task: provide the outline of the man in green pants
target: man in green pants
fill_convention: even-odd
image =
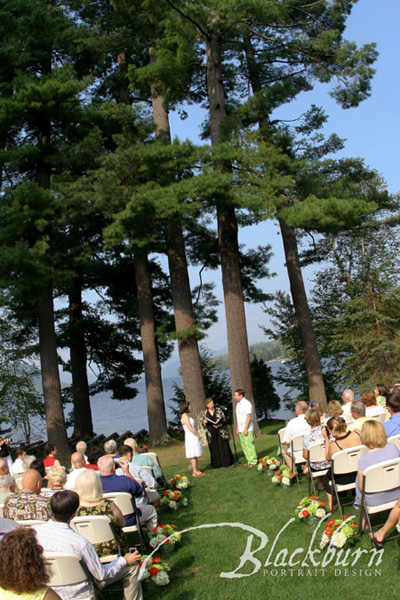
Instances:
[[[254,444],[254,437],[253,433],[254,429],[252,414],[252,405],[245,397],[245,391],[242,389],[237,389],[234,394],[234,399],[236,402],[237,432],[239,435],[241,446],[247,462],[245,466],[252,467],[257,464],[257,456]]]

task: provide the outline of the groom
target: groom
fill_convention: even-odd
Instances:
[[[247,461],[246,466],[251,467],[255,466],[257,463],[257,456],[254,444],[254,437],[253,433],[254,429],[252,413],[252,405],[245,397],[245,391],[242,389],[237,389],[234,394],[234,399],[236,403],[237,431],[243,452]]]

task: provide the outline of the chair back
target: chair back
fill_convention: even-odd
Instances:
[[[103,498],[107,498],[113,501],[118,507],[121,511],[123,516],[131,514],[135,512],[135,508],[133,504],[132,497],[129,493],[125,492],[111,492],[103,494]]]
[[[141,453],[144,455],[150,457],[161,469],[161,465],[158,458],[157,454],[154,452],[148,452],[146,453]]]
[[[309,446],[308,450],[309,452],[308,459],[310,463],[313,463],[322,462],[326,460],[325,455],[325,442],[318,442]]]
[[[284,439],[284,435],[286,430],[286,427],[279,429],[278,432],[279,443],[282,444]]]
[[[398,434],[388,437],[387,442],[387,443],[391,443],[395,444],[398,449],[400,450],[400,434]]]
[[[371,418],[378,421],[379,422],[383,424],[386,420],[386,415],[385,413],[381,413],[381,414],[376,415],[372,417]]]
[[[81,562],[81,558],[78,554],[68,553],[45,552],[44,555],[45,562],[50,566],[50,576],[49,587],[58,586],[72,585],[80,583],[88,579],[88,577],[83,568]]]
[[[47,521],[36,519],[27,519],[25,520],[15,520],[16,523],[21,527],[30,527],[43,524]]]
[[[396,458],[373,465],[365,469],[364,472],[363,488],[366,493],[385,492],[396,488],[400,486],[400,458]]]
[[[368,448],[362,444],[357,446],[335,452],[332,456],[332,469],[334,474],[339,474],[352,473],[358,470],[358,462],[361,456],[367,452]]]
[[[303,450],[303,439],[304,435],[302,434],[301,434],[293,438],[291,443],[292,445],[292,452],[298,452]]]
[[[115,539],[114,533],[111,526],[111,522],[109,517],[105,515],[90,515],[88,516],[81,516],[73,518],[70,524],[75,531],[93,544],[107,542]]]
[[[154,477],[153,472],[153,470],[151,466],[143,465],[141,465],[141,468],[148,472],[150,475]]]

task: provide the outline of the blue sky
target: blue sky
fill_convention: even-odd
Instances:
[[[312,104],[323,107],[330,118],[324,129],[325,134],[334,132],[346,140],[344,151],[336,155],[363,157],[368,166],[377,170],[386,180],[389,192],[397,193],[400,189],[400,174],[397,144],[400,139],[400,122],[399,109],[400,81],[399,72],[400,38],[398,31],[400,19],[400,0],[358,0],[347,23],[345,37],[359,45],[376,41],[379,57],[375,64],[376,72],[372,84],[371,97],[355,109],[343,110],[328,96],[329,86],[317,85],[313,91],[302,95],[294,102],[285,108],[285,118],[292,119],[300,115]],[[278,274],[275,278],[262,282],[261,287],[272,293],[279,289],[290,290],[285,266],[281,239],[276,223],[269,221],[256,226],[241,229],[239,241],[250,247],[270,243],[274,253],[269,269]],[[171,115],[172,133],[182,139],[188,138],[198,143],[198,126],[205,116],[196,108],[190,112],[188,121],[180,122],[178,115]],[[266,340],[259,326],[266,323],[266,317],[259,306],[246,305],[249,344]],[[214,351],[226,350],[226,337],[224,311],[222,303],[219,312],[219,323],[210,330],[206,345]],[[222,300],[222,287],[220,281],[220,273],[212,272],[205,278],[216,283],[216,294]],[[191,269],[191,285],[198,285],[198,269]],[[305,271],[304,275],[307,288],[312,284],[312,269]]]

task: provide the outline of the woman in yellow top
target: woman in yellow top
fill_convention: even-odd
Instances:
[[[49,573],[43,557],[43,549],[36,541],[35,530],[28,528],[19,528],[5,534],[0,543],[0,600],[61,600],[59,595],[51,588],[47,586],[49,579]]]

